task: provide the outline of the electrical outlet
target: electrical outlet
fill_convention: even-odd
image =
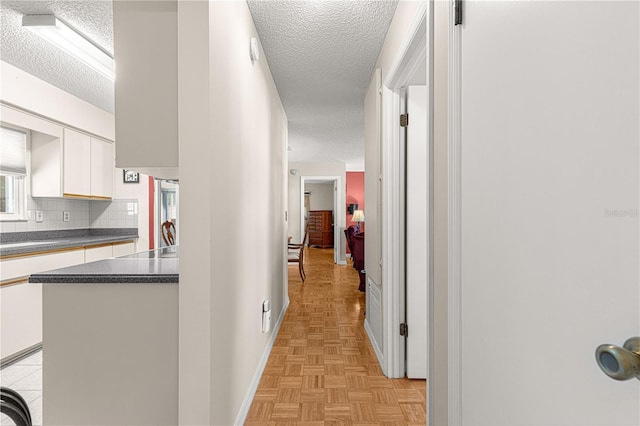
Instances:
[[[43,211],[36,211],[36,217],[35,221],[39,223],[44,221],[44,215]]]
[[[270,305],[270,301],[269,300],[265,300],[262,305],[262,332],[266,333],[270,331],[271,313]]]
[[[70,220],[70,212],[66,211],[64,211],[63,214],[63,221],[65,222],[69,222]]]

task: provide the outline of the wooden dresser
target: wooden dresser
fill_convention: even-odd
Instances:
[[[322,248],[329,248],[333,247],[333,227],[332,210],[318,210],[316,211],[310,211],[308,218],[309,246],[314,246]]]

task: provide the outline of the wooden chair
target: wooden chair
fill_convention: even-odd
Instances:
[[[175,245],[175,238],[176,232],[175,225],[170,221],[165,221],[161,226],[161,231],[163,240],[166,245],[170,246]]]
[[[300,244],[288,244],[288,263],[298,263],[299,273],[302,280],[304,282],[306,278],[306,274],[303,267],[304,263],[304,249],[308,235],[308,225],[306,226],[304,236]]]

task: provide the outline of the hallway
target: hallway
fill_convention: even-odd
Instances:
[[[333,250],[309,248],[305,257],[306,282],[302,284],[296,266],[289,266],[289,291],[290,303],[246,421],[246,425],[294,424],[298,425],[347,424],[380,424],[387,423],[424,425],[426,421],[426,388],[424,380],[387,379],[382,372],[363,326],[365,307],[365,294],[358,291],[358,275],[351,265],[337,265],[333,263]]]

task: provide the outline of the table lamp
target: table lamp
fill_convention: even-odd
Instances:
[[[357,232],[360,232],[361,228],[360,223],[365,221],[364,213],[363,210],[356,210],[353,215],[352,220],[353,222],[357,222]]]

